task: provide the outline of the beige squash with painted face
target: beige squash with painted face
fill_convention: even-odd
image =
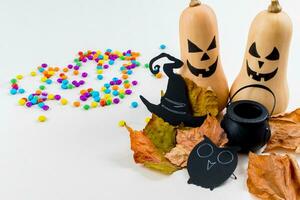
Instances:
[[[217,21],[215,14],[211,8],[206,5],[202,4],[196,0],[192,0],[189,7],[182,12],[180,19],[180,36],[181,54],[181,58],[184,64],[180,72],[182,76],[190,79],[196,83],[200,87],[211,87],[215,92],[218,98],[219,104],[219,111],[223,110],[227,103],[229,94],[228,84],[223,71],[221,63],[221,59],[219,53],[219,45]]]
[[[256,101],[264,105],[268,110],[270,114],[277,114],[285,111],[288,105],[288,99],[287,70],[289,48],[292,34],[292,22],[286,13],[282,11],[280,6],[277,0],[272,0],[272,3],[267,11],[263,11],[258,14],[253,21],[249,32],[248,41],[245,54],[242,68],[238,76],[231,87],[230,95],[233,101],[242,100],[251,100]]]

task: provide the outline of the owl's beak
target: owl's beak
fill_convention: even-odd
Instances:
[[[208,159],[207,166],[207,171],[209,171],[216,163],[217,162],[212,162],[209,160]]]

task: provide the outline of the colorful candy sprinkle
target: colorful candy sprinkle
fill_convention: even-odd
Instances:
[[[79,101],[75,101],[71,104],[75,107],[81,107],[81,101],[87,103],[82,107],[86,110],[93,108],[101,107],[119,104],[126,96],[132,94],[132,88],[138,84],[138,81],[134,80],[130,80],[130,76],[134,73],[134,69],[142,65],[136,60],[140,55],[139,53],[130,50],[123,52],[108,49],[104,52],[98,51],[94,51],[78,52],[78,56],[73,60],[74,62],[63,67],[51,66],[44,62],[28,74],[32,77],[38,76],[41,84],[36,87],[39,89],[19,99],[18,104],[30,108],[35,106],[46,112],[50,108],[47,101],[59,101],[61,105],[67,105],[69,101],[58,94],[48,93],[47,88],[51,89],[57,85],[61,91],[83,87],[86,83],[86,79],[89,77],[94,77],[86,72],[82,72],[85,63],[92,61],[96,63],[96,76],[99,81],[103,80],[107,70],[111,68],[115,68],[119,70],[119,77],[114,77],[104,82],[102,87],[96,89],[92,88],[83,89],[78,97]],[[19,82],[25,78],[20,74],[10,80],[11,86],[9,92],[13,95],[26,93],[25,89],[20,87],[21,86]],[[122,63],[118,62],[116,61],[122,61]]]
[[[134,101],[134,102],[131,103],[131,107],[133,108],[137,108],[138,107],[138,103]]]
[[[127,124],[126,123],[124,120],[120,120],[122,121],[119,121],[118,125],[121,127],[123,127]]]
[[[164,50],[165,48],[166,50],[166,45],[162,44],[160,45],[160,49]]]
[[[45,122],[47,120],[46,116],[42,115],[38,117],[38,121],[41,122]]]

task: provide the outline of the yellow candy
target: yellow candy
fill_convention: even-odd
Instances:
[[[68,104],[68,100],[63,98],[62,100],[61,98],[61,104],[63,105],[67,105]]]
[[[42,77],[41,80],[42,82],[46,82],[47,78],[48,77]]]
[[[29,74],[34,77],[35,76],[38,74],[34,71],[33,71]]]
[[[104,60],[107,61],[109,57],[108,55],[104,55]]]
[[[148,122],[152,119],[149,117],[148,116],[145,120],[146,123],[150,123]]]
[[[98,63],[99,65],[103,65],[104,64],[104,60],[99,60]]]
[[[109,94],[105,94],[104,97],[106,100],[110,99],[111,97],[111,95]]]
[[[96,102],[91,102],[91,106],[92,108],[96,108],[98,105],[98,103]]]
[[[54,94],[49,94],[48,97],[49,100],[53,100],[54,98]]]
[[[118,121],[120,122],[118,123],[120,127],[124,127],[126,124],[127,123],[123,120],[120,120],[122,121]]]
[[[40,122],[44,122],[48,119],[44,116],[42,115],[38,117],[38,121]]]
[[[124,94],[125,92],[125,90],[124,89],[120,89],[118,90],[120,94]]]
[[[102,86],[101,91],[104,91],[108,88],[104,87],[103,87]]]
[[[97,74],[102,74],[104,72],[102,71],[104,70],[100,69],[98,71],[97,69]]]
[[[48,74],[52,76],[55,74],[55,71],[48,71]]]
[[[15,77],[19,80],[23,79],[23,75],[18,75]]]
[[[24,106],[26,103],[27,102],[23,99],[20,99],[19,101],[19,105]]]
[[[101,53],[100,49],[99,51],[98,49],[96,52],[97,55],[100,55]]]

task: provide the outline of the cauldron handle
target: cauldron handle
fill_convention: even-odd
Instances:
[[[251,85],[247,85],[242,87],[235,92],[232,96],[232,97],[229,98],[229,103],[228,101],[227,108],[230,105],[234,97],[241,91],[245,89],[250,87],[254,87],[264,89],[271,93],[274,99],[274,104],[272,110],[270,114],[270,116],[272,115],[275,109],[276,103],[276,99],[275,95],[271,89],[263,85],[257,84],[249,84]]]

